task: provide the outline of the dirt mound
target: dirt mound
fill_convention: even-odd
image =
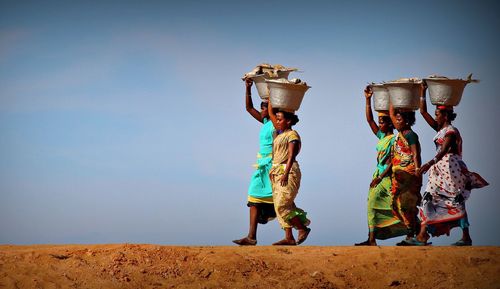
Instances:
[[[500,247],[306,247],[270,247],[266,246],[248,247],[191,247],[124,244],[108,245],[78,245],[0,246],[0,288],[209,288],[402,288],[500,288]]]

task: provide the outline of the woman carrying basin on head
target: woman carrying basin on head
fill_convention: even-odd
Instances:
[[[429,171],[428,180],[420,210],[421,227],[420,232],[414,241],[415,245],[425,245],[430,236],[439,236],[445,234],[449,235],[451,229],[455,227],[462,227],[462,238],[451,245],[457,246],[469,246],[473,244],[469,232],[469,224],[465,204],[470,195],[471,189],[484,187],[489,184],[482,177],[475,173],[469,172],[466,165],[462,160],[462,139],[458,129],[451,125],[456,116],[452,106],[437,106],[435,112],[435,119],[428,112],[425,97],[426,87],[425,83],[421,86],[420,112],[426,121],[437,133],[434,139],[437,151],[435,157],[422,166],[419,173],[424,174]]]
[[[406,234],[406,228],[397,217],[393,214],[392,209],[391,176],[392,174],[391,151],[395,138],[393,132],[393,125],[388,113],[379,112],[378,116],[379,126],[374,121],[370,102],[373,92],[368,85],[364,91],[366,102],[365,109],[367,121],[372,131],[379,140],[376,147],[377,155],[377,168],[373,174],[368,195],[367,206],[368,227],[369,231],[368,240],[354,245],[359,246],[377,246],[376,239],[386,239]]]
[[[267,102],[262,102],[260,112],[254,108],[251,96],[251,89],[253,82],[250,78],[245,79],[246,89],[246,109],[248,113],[263,125],[260,131],[260,148],[257,157],[256,169],[252,177],[248,192],[248,201],[247,205],[249,208],[250,220],[249,231],[247,236],[241,239],[232,241],[239,245],[257,245],[257,229],[258,223],[265,224],[276,217],[273,201],[273,197],[271,185],[269,177],[269,173],[272,163],[272,151],[273,137],[275,130],[273,124],[269,118]]]
[[[298,117],[294,114],[289,112],[281,111],[274,113],[272,107],[271,102],[268,103],[268,111],[271,119],[275,125],[278,133],[273,142],[273,153],[272,168],[270,172],[270,177],[272,185],[274,203],[277,217],[281,226],[285,231],[285,238],[272,245],[295,245],[300,244],[305,241],[311,229],[307,227],[310,223],[306,216],[306,212],[296,206],[294,201],[298,193],[301,179],[301,173],[299,165],[295,158],[300,153],[301,141],[299,134],[291,127],[298,122]],[[292,228],[298,229],[298,239],[296,241],[293,235]]]
[[[403,246],[410,245],[409,243],[418,231],[419,227],[418,218],[418,209],[417,207],[421,200],[420,190],[422,183],[421,178],[417,173],[420,167],[421,161],[421,149],[418,136],[411,128],[415,122],[415,111],[396,110],[391,103],[390,106],[390,116],[393,123],[398,132],[391,150],[392,158],[392,183],[393,203],[392,205],[394,214],[405,224],[407,232],[407,237],[396,245]]]

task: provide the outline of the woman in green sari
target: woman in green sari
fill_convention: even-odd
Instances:
[[[370,101],[373,93],[369,85],[364,91],[366,102],[365,109],[366,119],[372,131],[379,140],[376,147],[377,155],[377,168],[373,174],[368,195],[367,206],[368,228],[369,229],[368,240],[354,245],[359,246],[377,246],[376,239],[386,239],[406,234],[406,228],[394,214],[392,210],[391,175],[392,164],[391,163],[391,148],[394,142],[393,125],[388,114],[380,112],[378,118],[380,124],[377,125],[373,117]]]

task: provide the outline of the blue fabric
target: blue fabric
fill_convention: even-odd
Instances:
[[[257,160],[257,168],[253,174],[251,180],[247,194],[255,198],[268,198],[272,197],[272,190],[271,183],[269,177],[269,172],[272,166],[272,150],[274,127],[272,123],[273,122],[266,118],[263,121],[263,125],[260,131],[260,148],[259,152],[260,156]]]
[[[266,118],[264,118],[263,123],[263,125],[260,131],[259,140],[260,147],[259,152],[260,154],[264,156],[272,153],[273,138],[274,128],[272,121]]]

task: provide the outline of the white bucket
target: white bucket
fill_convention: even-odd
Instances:
[[[417,111],[419,107],[420,87],[421,83],[411,82],[390,82],[383,85],[388,89],[390,97],[390,101],[394,108],[410,110]]]
[[[257,75],[251,78],[254,82],[258,93],[261,99],[264,100],[268,100],[269,98],[268,89],[266,81],[266,79],[268,80],[275,79],[284,78],[288,79],[288,77],[291,71],[279,71],[278,74],[278,78],[266,76],[266,74]]]
[[[430,99],[433,105],[439,105],[454,106],[458,105],[460,101],[465,87],[470,81],[459,79],[435,78],[424,78],[425,82],[427,83]]]
[[[373,99],[374,110],[377,111],[388,111],[389,109],[390,96],[388,91],[386,87],[382,84],[372,84],[370,86],[373,93],[372,97]]]
[[[269,89],[270,99],[273,108],[277,108],[285,111],[293,113],[299,109],[304,96],[306,91],[310,88],[310,86],[298,84],[285,83],[273,80],[266,80]]]

